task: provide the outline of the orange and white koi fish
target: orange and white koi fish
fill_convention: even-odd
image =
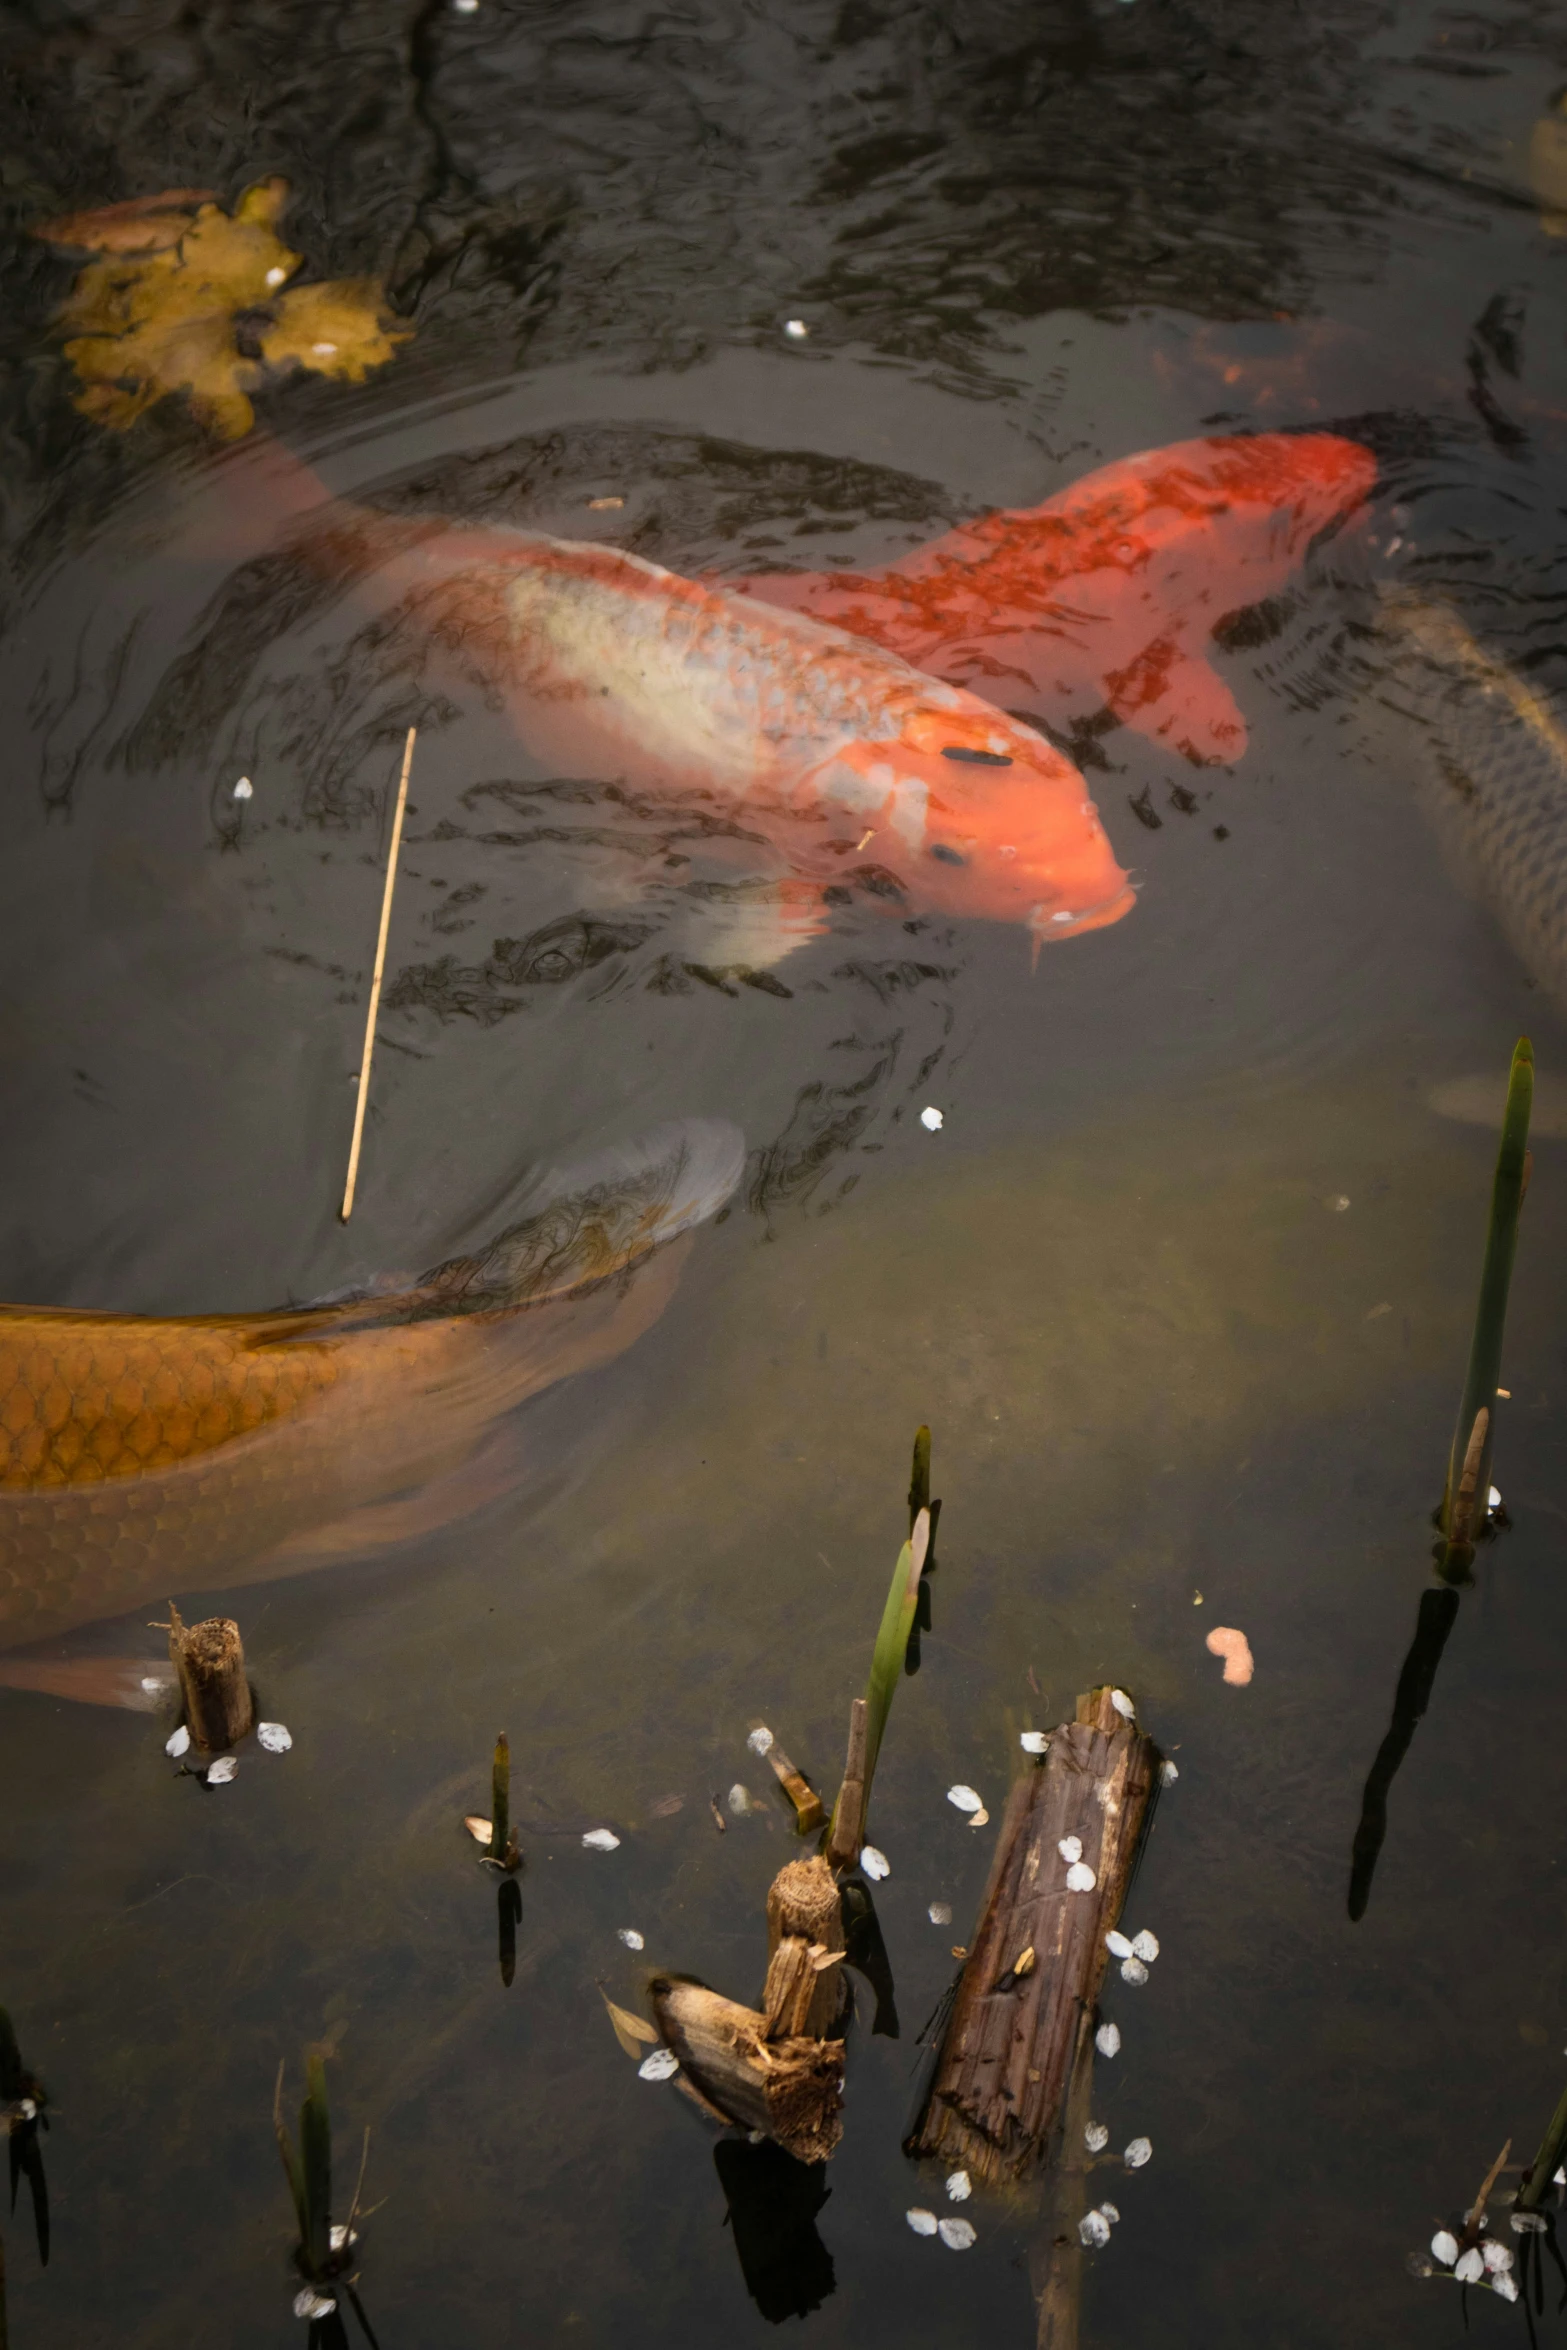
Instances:
[[[997,705],[1029,691],[1053,719],[1101,705],[1192,758],[1234,758],[1245,746],[1245,721],[1200,649],[1215,622],[1282,586],[1320,533],[1367,495],[1376,469],[1365,449],[1331,435],[1272,436],[1190,443],[1109,466],[1035,509],[999,513],[955,531],[876,576],[771,574],[727,585],[689,580],[617,548],[518,532],[361,518],[352,543],[374,561],[378,537],[392,547],[374,571],[377,596],[394,596],[492,693],[503,695],[526,747],[563,777],[621,780],[638,789],[707,796],[733,808],[787,863],[779,954],[825,926],[824,892],[853,879],[872,840],[869,877],[900,909],[1022,924],[1038,946],[1115,924],[1135,903],[1081,774],[1042,733]]]

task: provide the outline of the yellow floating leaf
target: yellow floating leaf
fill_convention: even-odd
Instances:
[[[276,321],[258,339],[267,364],[278,367],[292,361],[321,374],[355,382],[363,382],[370,369],[385,364],[412,330],[396,328],[385,310],[380,288],[373,279],[354,279],[299,286],[284,295],[273,305]]]
[[[625,2053],[634,2060],[640,2060],[644,2047],[657,2042],[659,2036],[653,2026],[643,2018],[617,2005],[600,1990],[616,2038]]]

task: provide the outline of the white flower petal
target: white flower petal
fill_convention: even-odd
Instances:
[[[313,2320],[331,2314],[336,2308],[335,2299],[318,2294],[313,2287],[307,2286],[296,2295],[293,2304],[293,2313],[298,2319]]]
[[[172,1758],[179,1758],[189,1750],[191,1743],[190,1735],[187,1725],[181,1724],[166,1742],[165,1752]]]
[[[1145,2136],[1139,2136],[1130,2141],[1124,2151],[1123,2159],[1130,2170],[1144,2166],[1151,2158],[1152,2150],[1151,2141]]]
[[[329,2248],[333,2251],[341,2251],[345,2246],[358,2242],[358,2234],[355,2230],[352,2235],[345,2224],[333,2224],[329,2230]]]
[[[1031,1755],[1039,1756],[1048,1752],[1049,1740],[1047,1733],[1039,1731],[1025,1731],[1020,1734],[1020,1744],[1023,1751]]]
[[[1111,1929],[1104,1937],[1105,1944],[1112,1956],[1123,1960],[1133,1955],[1133,1945],[1127,1937],[1116,1929]]]
[[[1494,1485],[1489,1488],[1488,1499],[1488,1508],[1494,1511],[1502,1505],[1502,1497],[1500,1491]]]
[[[233,788],[233,799],[241,801],[248,801],[253,795],[253,788],[250,778],[242,775]]]
[[[1080,1839],[1074,1834],[1058,1841],[1058,1851],[1062,1859],[1069,1864],[1075,1863],[1081,1859],[1083,1847]]]
[[[940,1901],[929,1904],[928,1916],[931,1923],[938,1926],[950,1925],[952,1917],[951,1905]]]
[[[1121,2037],[1118,2026],[1113,2022],[1106,2022],[1097,2029],[1095,2036],[1096,2047],[1101,2055],[1107,2058],[1113,2058],[1118,2054],[1121,2044]]]
[[[971,2248],[977,2239],[977,2232],[972,2223],[963,2217],[943,2217],[938,2224],[938,2235],[945,2246],[955,2252]]]
[[[1076,1892],[1084,1892],[1094,1889],[1097,1881],[1094,1870],[1085,1863],[1077,1861],[1067,1870],[1066,1883],[1068,1890]]]
[[[809,335],[810,329],[806,322],[797,318],[792,318],[784,322],[784,333],[792,340],[805,340]]]
[[[635,1929],[623,1928],[617,1930],[618,1937],[627,1948],[634,1951],[642,1951],[645,1946],[643,1935]]]
[[[1124,1718],[1129,1720],[1135,1718],[1135,1706],[1128,1694],[1117,1687],[1111,1691],[1111,1703],[1115,1710]]]
[[[581,1839],[585,1848],[601,1852],[609,1852],[619,1848],[620,1838],[607,1828],[600,1828],[586,1832]]]
[[[1495,2275],[1492,2280],[1492,2290],[1506,2301],[1516,2302],[1518,2295],[1518,2286],[1511,2275],[1504,2272]]]
[[[765,1756],[774,1744],[774,1738],[772,1732],[764,1726],[759,1726],[750,1732],[747,1741],[748,1748],[759,1757]]]
[[[739,1817],[746,1816],[753,1807],[753,1800],[748,1789],[741,1783],[736,1782],[729,1790],[727,1800],[728,1807],[732,1815]]]
[[[927,1106],[920,1112],[920,1122],[928,1131],[935,1132],[942,1128],[944,1121],[942,1112],[933,1106]]]
[[[1110,2241],[1110,2223],[1099,2210],[1090,2210],[1081,2219],[1078,2226],[1079,2239],[1086,2248],[1102,2247]]]
[[[281,1723],[263,1722],[257,1726],[257,1740],[263,1749],[271,1753],[283,1753],[290,1750],[293,1742],[290,1731]]]
[[[1102,2152],[1109,2142],[1109,2131],[1107,2126],[1101,2123],[1091,2122],[1086,2126],[1084,2133],[1084,2141],[1089,2152],[1095,2154]]]
[[[956,1784],[947,1790],[947,1800],[962,1812],[974,1813],[983,1807],[983,1800],[973,1788],[963,1784]]]
[[[1514,2232],[1520,2234],[1545,2232],[1546,2222],[1538,2213],[1515,2211],[1510,2216],[1510,2226]],[[1452,2257],[1456,2257],[1456,2245],[1455,2243]],[[1451,2243],[1453,2239],[1449,2236],[1446,2240]]]
[[[950,2173],[946,2180],[946,2191],[949,2198],[954,2201],[966,2201],[973,2191],[970,2177],[966,2170],[960,2169]]]
[[[1148,1977],[1147,1967],[1140,1959],[1133,1955],[1123,1961],[1120,1970],[1121,1979],[1130,1986],[1137,1987],[1146,1984]]]
[[[878,1848],[868,1845],[861,1847],[860,1864],[863,1873],[874,1881],[880,1881],[890,1875],[890,1864],[886,1857]]]
[[[667,2047],[662,2046],[653,2050],[638,2068],[639,2078],[658,2083],[671,2078],[679,2069],[679,2060],[673,2051]]]
[[[1174,1783],[1179,1777],[1179,1770],[1173,1761],[1166,1759],[1161,1763],[1160,1774],[1162,1782],[1166,1785]]]
[[[237,1758],[231,1755],[225,1755],[215,1759],[206,1773],[207,1785],[221,1785],[229,1783],[235,1777],[238,1766]]]
[[[1159,1954],[1160,1946],[1156,1937],[1150,1931],[1142,1930],[1132,1940],[1131,1953],[1146,1964],[1150,1964],[1156,1960]]]
[[[1480,2247],[1484,2264],[1487,2270],[1493,2274],[1499,2274],[1510,2270],[1513,2264],[1513,2255],[1510,2249],[1498,2241],[1488,2240]]]
[[[1484,2264],[1478,2248],[1472,2247],[1462,2253],[1455,2266],[1453,2273],[1458,2281],[1465,2284],[1476,2282],[1484,2275]]]
[[[914,2207],[907,2210],[905,2215],[907,2224],[911,2230],[920,2236],[928,2237],[936,2235],[938,2224],[936,2213],[921,2207]]]
[[[968,1816],[968,1823],[971,1828],[980,1828],[989,1823],[990,1816],[987,1809],[982,1804],[979,1809]]]
[[[1435,2261],[1446,2267],[1452,2267],[1458,2258],[1458,2245],[1455,2237],[1448,2230],[1438,2230],[1431,2240],[1430,2249]]]
[[[1113,2225],[1119,2223],[1121,2216],[1118,2207],[1106,2199],[1098,2208],[1102,2216]]]

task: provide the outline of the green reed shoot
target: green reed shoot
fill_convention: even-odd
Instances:
[[[505,1733],[500,1733],[495,1742],[492,1770],[492,1789],[491,1838],[488,1857],[499,1866],[506,1867],[509,1838],[509,1742]]]
[[[910,1535],[912,1535],[919,1512],[930,1507],[931,1434],[928,1425],[921,1424],[914,1441],[910,1489],[908,1498]]]
[[[915,1519],[911,1536],[901,1548],[890,1585],[875,1646],[865,1692],[868,1716],[864,1782],[867,1807],[873,1773],[894,1693],[903,1673],[905,1657],[918,1606],[920,1581],[929,1544],[930,1512],[922,1507]]]
[[[274,2102],[274,2128],[294,2207],[299,2233],[299,2264],[313,2282],[327,2277],[330,2252],[331,2135],[323,2059],[312,2055],[307,2062],[307,2092],[301,2108],[299,2144],[297,2151],[283,2121],[281,2106],[284,2068],[280,2062]]]
[[[1533,1095],[1534,1065],[1530,1040],[1520,1037],[1513,1055],[1498,1158],[1494,1177],[1484,1258],[1467,1374],[1449,1462],[1441,1514],[1444,1541],[1438,1569],[1447,1580],[1463,1581],[1474,1556],[1474,1528],[1484,1522],[1490,1485],[1498,1381],[1500,1377],[1504,1331],[1520,1213],[1529,1173],[1528,1134]]]
[[[1561,2164],[1567,2145],[1567,2090],[1564,2090],[1529,2172],[1527,2181],[1520,2190],[1517,2199],[1517,2208],[1522,2211],[1537,2211]]]

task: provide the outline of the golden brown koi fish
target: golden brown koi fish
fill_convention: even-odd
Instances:
[[[736,1129],[717,1120],[669,1126],[543,1190],[542,1203],[477,1256],[449,1260],[400,1293],[357,1296],[304,1309],[221,1318],[165,1319],[0,1305],[0,1650],[54,1635],[188,1588],[251,1582],[394,1540],[462,1514],[496,1489],[475,1466],[475,1447],[501,1414],[557,1380],[617,1356],[657,1318],[679,1278],[680,1236],[720,1208],[740,1178],[744,1148]],[[76,1694],[68,1667],[9,1659],[0,1680]]]

